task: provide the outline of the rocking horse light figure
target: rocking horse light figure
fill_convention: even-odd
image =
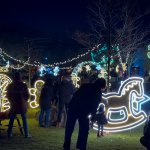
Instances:
[[[122,83],[118,91],[119,92],[112,92],[105,94],[103,94],[101,104],[102,102],[105,107],[105,113],[107,117],[108,121],[108,125],[104,127],[104,131],[107,132],[117,132],[131,129],[136,127],[143,123],[146,120],[147,116],[145,112],[141,110],[141,105],[146,102],[150,100],[150,98],[144,94],[144,90],[143,83],[144,82],[143,78],[137,77],[132,77],[130,78],[129,78]],[[97,124],[94,124],[94,129],[98,130],[97,129]]]

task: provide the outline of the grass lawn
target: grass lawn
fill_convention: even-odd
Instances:
[[[38,127],[38,123],[34,116],[37,111],[37,109],[33,109],[28,111],[28,120],[29,132],[33,137],[29,139],[25,139],[23,135],[21,135],[19,129],[13,129],[13,138],[8,140],[7,135],[7,130],[2,130],[0,136],[0,150],[29,150],[33,149],[34,150],[61,150],[63,145],[65,128],[61,128],[51,127],[48,128]],[[145,148],[141,145],[139,140],[142,135],[143,129],[143,125],[141,125],[141,126],[131,130],[132,131],[127,131],[115,133],[110,133],[109,135],[100,138],[96,137],[96,131],[91,129],[90,128],[89,134],[87,148],[87,150],[143,150],[147,149]],[[76,126],[75,130],[72,137],[72,141],[71,150],[76,150],[75,146],[76,144],[78,132],[78,126]],[[2,121],[2,124],[8,124],[8,120],[4,120],[6,121]],[[15,121],[14,125],[17,125],[17,121]],[[22,122],[20,118],[21,123],[22,125]],[[17,116],[20,117],[20,115]]]

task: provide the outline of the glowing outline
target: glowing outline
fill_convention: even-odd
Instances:
[[[125,95],[127,91],[128,91],[135,86],[133,85],[138,85],[139,87],[139,93],[135,90],[131,90],[130,94],[129,92],[129,97],[128,102],[130,114],[128,114],[119,120],[117,119],[112,119],[110,116],[110,111],[111,113],[114,109],[115,110],[114,113],[119,112],[121,112],[121,108],[122,110],[124,107],[125,111],[123,112],[128,112],[126,106],[122,106],[113,108],[111,106],[108,108],[106,116],[107,116],[108,120],[108,123],[111,127],[111,124],[114,125],[119,125],[119,124],[127,122],[129,117],[131,118],[130,121],[133,118],[139,120],[130,124],[124,125],[117,127],[112,127],[111,128],[106,126],[104,127],[104,131],[109,132],[117,132],[127,130],[134,128],[138,126],[144,122],[146,122],[145,121],[147,117],[146,113],[143,111],[141,111],[141,104],[142,104],[150,100],[150,99],[148,96],[144,95],[144,89],[143,84],[144,80],[142,78],[138,77],[131,77],[133,78],[129,78],[123,82],[119,88],[118,92],[113,92],[105,94],[102,95],[102,96],[105,101],[105,103],[107,103],[109,98],[116,97],[120,98],[124,95]],[[137,110],[139,110],[139,112],[135,112],[133,106],[132,100],[133,98],[138,100]],[[97,124],[94,124],[94,128],[92,128],[97,130]],[[130,84],[130,85],[127,84],[131,83]],[[146,96],[146,101],[145,99]],[[104,102],[103,104],[105,105]]]
[[[31,108],[36,108],[40,105],[37,103],[37,93],[38,91],[36,87],[37,87],[37,83],[42,82],[40,83],[44,84],[44,81],[42,80],[37,80],[34,84],[34,88],[30,88],[30,90],[28,87],[30,95],[35,97],[34,100],[29,102]],[[34,93],[31,92],[32,90],[33,92]],[[35,105],[35,106],[34,107],[34,105]]]

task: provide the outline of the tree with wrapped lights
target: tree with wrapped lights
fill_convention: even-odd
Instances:
[[[108,74],[107,81],[107,85],[109,85],[110,66],[110,62],[112,58],[114,59],[119,58],[119,61],[123,69],[124,70],[125,70],[129,60],[135,55],[133,55],[144,43],[145,45],[147,35],[149,34],[149,30],[145,25],[144,29],[142,25],[143,17],[147,14],[149,14],[150,10],[146,8],[143,12],[140,9],[140,1],[122,0],[123,1],[117,0],[94,0],[89,3],[90,16],[89,18],[90,32],[88,33],[81,31],[77,31],[75,32],[75,36],[74,38],[81,44],[85,46],[89,49],[93,47],[94,46],[99,45],[97,48],[97,52],[105,43],[107,47],[106,53],[107,61],[107,70]],[[112,49],[117,49],[118,46],[118,51],[116,51]],[[108,90],[109,92],[109,87]]]

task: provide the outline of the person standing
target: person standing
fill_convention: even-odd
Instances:
[[[104,136],[103,131],[104,125],[108,124],[107,123],[107,120],[104,109],[104,105],[101,104],[99,107],[97,112],[96,113],[95,120],[98,125],[98,128],[97,137]],[[101,135],[99,134],[100,130],[101,128]]]
[[[52,78],[47,78],[45,83],[41,91],[41,94],[39,100],[40,109],[41,109],[39,117],[39,127],[42,127],[43,126],[42,123],[44,112],[46,113],[45,118],[45,127],[49,127],[50,111],[51,107],[51,103],[53,99],[54,96],[53,91],[53,85]]]
[[[146,150],[150,150],[150,111],[149,111],[147,120],[146,120],[143,131],[144,137],[143,135],[140,139],[141,144],[145,147],[148,149]]]
[[[102,92],[100,91],[105,90],[106,86],[106,81],[104,78],[100,78],[91,83],[86,83],[81,86],[74,94],[72,98],[68,107],[67,122],[66,124],[65,135],[64,145],[63,146],[64,150],[70,150],[71,140],[72,133],[73,133],[76,122],[78,119],[79,127],[78,139],[77,141],[76,148],[82,150],[86,150],[86,147],[89,129],[89,119],[88,117],[90,113],[91,115],[91,121],[94,121],[98,105],[101,102]]]
[[[73,95],[76,90],[76,89],[71,79],[71,77],[69,74],[68,76],[64,76],[63,79],[59,85],[58,96],[59,94],[59,108],[57,126],[58,127],[62,126],[61,125],[62,114],[65,106],[66,113],[67,115],[67,108]]]
[[[33,137],[28,133],[27,114],[27,102],[29,98],[29,94],[28,89],[26,84],[24,83],[23,82],[21,78],[21,74],[18,72],[17,71],[14,75],[14,81],[10,84],[8,85],[7,90],[7,96],[10,103],[10,113],[9,115],[10,119],[8,128],[7,132],[8,134],[8,138],[13,138],[12,131],[14,120],[16,118],[16,114],[21,114],[25,136],[25,138],[29,138]]]

